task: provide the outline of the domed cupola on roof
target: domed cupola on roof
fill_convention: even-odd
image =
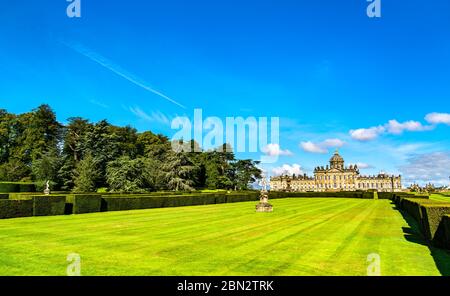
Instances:
[[[330,160],[330,167],[335,169],[339,169],[343,170],[344,168],[344,160],[339,154],[338,150],[336,150],[334,154]]]

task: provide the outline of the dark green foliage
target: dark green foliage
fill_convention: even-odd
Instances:
[[[403,198],[401,201],[401,208],[414,218],[419,224],[422,218],[421,214],[421,210],[420,208],[422,204],[430,203],[434,202],[427,199],[419,199],[413,198],[415,199],[409,198]]]
[[[212,189],[245,190],[260,177],[260,171],[257,167],[258,162],[250,160],[236,160],[230,146],[225,144],[214,150],[204,154],[198,143],[192,140],[187,145],[195,148],[195,152],[182,152],[174,150],[169,139],[163,135],[156,135],[149,131],[139,133],[131,126],[121,127],[112,125],[105,120],[95,123],[78,117],[70,118],[65,126],[59,123],[53,110],[47,105],[42,105],[30,112],[18,115],[10,114],[5,110],[0,110],[0,181],[45,183],[48,179],[52,185],[52,191],[57,190],[72,191],[82,193],[96,192],[100,188],[117,192],[144,192],[169,190],[182,191],[207,188]],[[18,191],[21,189],[8,189],[8,191]]]
[[[231,163],[231,168],[229,171],[230,179],[233,184],[233,189],[238,190],[246,190],[250,188],[251,184],[255,182],[261,178],[262,171],[257,167],[260,163],[259,161],[247,160],[238,160]]]
[[[421,204],[421,214],[422,218],[421,223],[421,228],[422,226],[424,236],[430,241],[434,243],[439,246],[443,244],[443,243],[439,236],[435,238],[435,234],[439,227],[443,216],[450,214],[450,204],[428,204]]]
[[[297,197],[304,198],[355,198],[374,199],[374,192],[361,192],[357,191],[353,192],[290,192],[270,191],[268,196],[272,199],[283,198],[293,198]]]
[[[378,192],[378,199],[388,199],[392,200],[394,196],[394,193],[390,192]]]
[[[73,194],[67,196],[66,201],[68,205],[66,210],[66,214],[76,214],[93,213],[101,211],[101,195],[89,194],[91,195]],[[72,211],[67,211],[67,208],[70,210]]]
[[[0,200],[5,199],[9,199],[9,194],[0,194]]]
[[[183,152],[177,153],[170,151],[166,160],[164,163],[162,168],[165,173],[165,178],[167,182],[168,189],[178,191],[185,191],[194,190],[193,185],[194,185],[193,176],[194,171],[195,167],[191,160],[186,153]]]
[[[47,181],[52,181],[52,189],[61,187],[56,181],[60,180],[58,176],[59,170],[62,165],[60,155],[56,149],[52,149],[49,151],[44,153],[41,158],[34,160],[32,164],[32,172],[34,179],[44,185]],[[43,190],[42,186],[39,190]]]
[[[447,248],[445,249],[450,249],[450,215],[443,215],[441,223],[436,232],[435,236],[437,240],[441,242],[442,247]]]
[[[102,206],[101,211],[119,211],[130,210],[143,209],[158,208],[165,207],[167,203],[167,197],[157,196],[141,196],[137,197],[129,196],[124,196],[120,197],[102,197]]]
[[[157,196],[140,195],[104,196],[102,198],[102,211],[118,211],[142,209],[170,207],[177,207],[202,205],[237,202],[252,201],[258,200],[259,192],[244,192],[229,194],[225,193],[186,194],[182,195],[173,195],[173,194]]]
[[[107,182],[111,191],[113,192],[136,193],[141,191],[148,186],[146,186],[145,174],[142,174],[146,167],[144,158],[131,159],[127,155],[116,160],[112,161],[108,163],[106,172]]]
[[[0,164],[0,180],[7,181],[21,181],[26,178],[30,175],[30,168],[26,164],[19,160],[10,157],[9,161],[2,164]]]
[[[25,192],[34,192],[36,191],[36,187],[34,183],[30,183],[10,182],[1,182],[0,185],[0,192],[2,193],[6,193]]]
[[[65,196],[32,196],[31,199],[33,202],[33,216],[45,216],[64,215],[66,198]]]
[[[226,196],[227,200],[227,203],[243,202],[250,201],[256,201],[260,198],[258,198],[259,194],[255,193],[240,193],[234,194],[234,193]]]
[[[362,198],[365,199],[374,199],[374,192],[363,192]]]
[[[4,182],[0,183],[0,192],[6,193],[13,192],[20,192],[20,187],[18,183],[2,183]]]
[[[0,200],[0,219],[16,218],[21,217],[29,217],[33,216],[33,201],[31,200]]]
[[[95,192],[97,187],[98,181],[100,177],[100,172],[98,168],[98,162],[89,152],[78,164],[75,171],[75,176],[74,183],[75,187],[73,191],[82,193],[89,192]]]

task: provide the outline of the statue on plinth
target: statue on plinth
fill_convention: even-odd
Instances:
[[[256,205],[256,212],[273,212],[273,207],[268,201],[269,197],[268,199],[267,182],[266,178],[263,174],[261,183],[262,187],[260,194],[260,203]]]
[[[49,181],[47,181],[46,184],[46,189],[44,191],[45,196],[46,195],[50,195]]]

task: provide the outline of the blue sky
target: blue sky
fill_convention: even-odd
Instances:
[[[374,174],[383,171],[405,175],[405,181],[446,183],[450,174],[449,106],[450,92],[450,2],[445,0],[382,0],[382,18],[370,19],[366,14],[367,2],[363,0],[267,1],[203,1],[81,0],[82,18],[68,18],[66,12],[67,2],[63,0],[0,1],[0,107],[16,113],[26,112],[42,103],[51,104],[62,122],[72,116],[83,116],[95,122],[105,118],[114,124],[135,126],[139,131],[150,130],[171,136],[176,132],[170,128],[170,120],[179,115],[192,116],[194,108],[202,108],[205,116],[280,117],[281,129],[280,148],[283,152],[278,162],[263,167],[272,173],[283,171],[311,173],[316,165],[325,165],[337,145],[348,163],[361,163],[363,174]],[[261,153],[240,153],[239,157],[259,158]]]

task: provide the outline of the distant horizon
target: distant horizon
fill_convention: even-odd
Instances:
[[[381,171],[402,176],[404,185],[433,183],[438,186],[449,185],[450,167],[450,111],[448,102],[450,95],[450,2],[443,0],[425,1],[409,0],[408,4],[383,0],[381,18],[369,18],[366,13],[368,1],[278,1],[276,6],[270,1],[190,1],[170,0],[161,2],[130,0],[126,5],[118,1],[83,1],[80,18],[66,15],[67,1],[39,0],[22,5],[13,1],[3,5],[0,14],[0,82],[0,107],[16,114],[28,112],[42,103],[50,104],[62,123],[75,115],[97,122],[104,119],[117,126],[129,125],[140,131],[148,130],[171,138],[175,132],[170,125],[177,116],[193,117],[194,108],[202,109],[205,117],[278,117],[280,121],[280,143],[257,153],[237,153],[236,158],[257,160],[264,155],[278,155],[278,162],[261,166],[270,175],[281,172],[312,175],[315,165],[328,163],[329,155],[338,147],[347,163],[359,163],[364,174],[373,175]]]

